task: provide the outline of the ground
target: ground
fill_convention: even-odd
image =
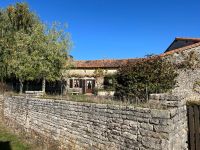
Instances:
[[[32,146],[29,144],[25,143],[23,139],[22,138],[17,136],[13,134],[0,122],[0,150],[33,150]]]

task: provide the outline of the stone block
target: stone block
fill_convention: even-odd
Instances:
[[[87,147],[95,150],[98,149],[97,143],[99,143],[101,147],[108,148],[111,143],[115,145],[119,149],[146,149],[150,150],[161,149],[179,148],[180,144],[186,147],[187,135],[187,124],[186,107],[168,108],[166,110],[145,108],[139,107],[98,104],[94,104],[56,100],[48,100],[35,98],[9,97],[4,102],[4,115],[12,120],[13,120],[28,130],[31,129],[40,134],[59,140],[70,141],[71,136],[75,138],[76,144],[80,147]],[[159,95],[159,99],[173,99],[175,98],[163,97]],[[171,141],[179,139],[179,142],[175,143]],[[175,101],[176,100],[171,100],[170,102]],[[62,142],[66,147],[65,143]]]
[[[167,110],[162,110],[152,109],[150,115],[151,113],[151,117],[153,118],[157,118],[168,119],[170,118],[170,112]]]
[[[153,125],[148,123],[141,123],[140,126],[140,128],[147,129],[145,130],[153,131]]]

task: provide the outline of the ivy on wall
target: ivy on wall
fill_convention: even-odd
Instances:
[[[98,68],[99,69],[95,69],[94,74],[95,77],[102,77],[106,75],[107,74],[107,70],[102,69]]]
[[[198,79],[194,82],[193,87],[193,91],[199,94],[200,94],[200,79]]]
[[[175,78],[177,77],[177,72],[176,74],[175,68],[170,62],[166,61],[163,60],[158,57],[153,57],[153,58],[141,60],[141,61],[129,64],[121,67],[116,75],[116,87],[115,98],[123,100],[134,101],[138,99],[142,99],[144,100],[148,99],[148,95],[152,93],[162,93],[167,91],[175,86],[176,82]]]
[[[176,65],[178,69],[192,69],[199,68],[200,66],[199,54],[195,51],[191,51],[188,53],[183,53],[185,52],[178,53],[178,55],[182,55],[183,59],[184,57],[183,61],[182,61],[178,64]]]
[[[116,86],[116,75],[115,74],[113,75],[106,75],[104,78],[104,84],[103,82],[104,86],[105,91],[106,90],[110,90],[114,91]]]

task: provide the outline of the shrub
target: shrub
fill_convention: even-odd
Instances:
[[[175,78],[177,75],[175,68],[171,63],[163,60],[158,57],[152,57],[148,59],[140,59],[142,60],[134,63],[131,63],[125,66],[120,67],[117,74],[116,75],[116,83],[117,81],[115,95],[117,99],[133,101],[133,102],[139,99],[144,100],[148,99],[148,95],[152,93],[161,93],[165,92],[174,87],[176,83]]]
[[[103,83],[105,91],[106,90],[115,90],[116,83],[116,79],[115,74],[113,75],[106,75],[104,78],[104,83]]]

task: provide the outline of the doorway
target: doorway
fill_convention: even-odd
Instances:
[[[87,79],[86,82],[86,93],[93,93],[95,85],[95,80],[89,79]]]

